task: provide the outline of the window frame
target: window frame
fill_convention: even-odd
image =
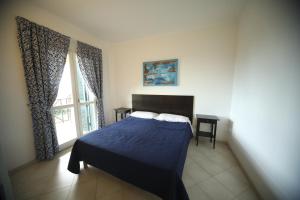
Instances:
[[[76,98],[78,105],[79,121],[80,127],[80,136],[84,135],[81,119],[82,119],[80,109],[82,105],[91,105],[93,106],[95,111],[94,115],[95,121],[95,128],[96,130],[98,126],[97,117],[96,100],[96,98],[93,99],[95,100],[82,102],[80,100],[79,93],[78,76],[78,72],[79,70],[81,74],[82,73],[79,67],[78,59],[77,54],[77,53],[73,51],[72,54],[73,58],[72,59],[74,66],[73,65],[74,74],[73,72],[75,85],[76,93]],[[86,82],[86,87],[88,87]],[[84,78],[83,79],[85,82]]]
[[[61,109],[70,108],[74,108],[75,121],[76,131],[76,135],[77,137],[69,141],[59,145],[59,149],[60,151],[65,149],[71,146],[75,143],[76,139],[84,135],[83,130],[82,124],[81,113],[80,109],[82,105],[90,105],[94,106],[95,110],[95,129],[97,129],[97,117],[96,102],[96,98],[92,101],[81,102],[79,96],[78,78],[78,74],[77,67],[79,68],[77,60],[77,54],[74,49],[76,49],[70,47],[68,52],[70,68],[70,74],[71,82],[72,94],[73,102],[70,104],[56,106],[52,106],[51,111],[52,117],[54,122],[55,122],[54,115],[54,110]],[[56,130],[56,126],[54,123],[55,128]]]

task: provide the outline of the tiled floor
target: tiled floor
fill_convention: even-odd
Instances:
[[[120,180],[98,169],[91,167],[82,170],[79,176],[71,173],[67,170],[68,161],[70,154],[70,149],[60,153],[55,160],[36,163],[14,173],[11,178],[16,199],[45,200],[77,199],[92,200],[140,200],[161,199],[156,196]],[[253,200],[258,198],[228,147],[222,143],[217,143],[215,151],[211,148],[210,143],[205,140],[201,141],[197,147],[194,140],[192,140],[189,147],[183,175],[183,180],[191,200],[204,200],[208,199],[223,200],[231,199],[238,200]]]

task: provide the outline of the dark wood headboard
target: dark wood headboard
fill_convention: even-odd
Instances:
[[[133,94],[132,97],[132,110],[135,111],[147,111],[159,113],[166,113],[182,115],[188,117],[190,120],[192,124],[193,121],[193,108],[194,96],[188,96],[166,95],[151,95],[137,94]]]

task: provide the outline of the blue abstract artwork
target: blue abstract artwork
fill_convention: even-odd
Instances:
[[[176,86],[177,84],[178,64],[178,59],[173,59],[171,60],[164,60],[158,61],[144,62],[143,65],[143,85],[146,86]]]

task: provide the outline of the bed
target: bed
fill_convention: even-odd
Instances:
[[[188,145],[192,135],[190,124],[186,123],[161,121],[153,119],[145,119],[133,117],[128,118],[90,133],[78,139],[74,144],[69,161],[68,170],[76,174],[80,173],[80,160],[86,163],[103,170],[119,178],[150,192],[166,200],[189,199],[181,178],[186,156]],[[133,111],[150,111],[158,113],[167,113],[183,115],[192,119],[193,115],[193,96],[148,95],[132,95],[132,107]]]

